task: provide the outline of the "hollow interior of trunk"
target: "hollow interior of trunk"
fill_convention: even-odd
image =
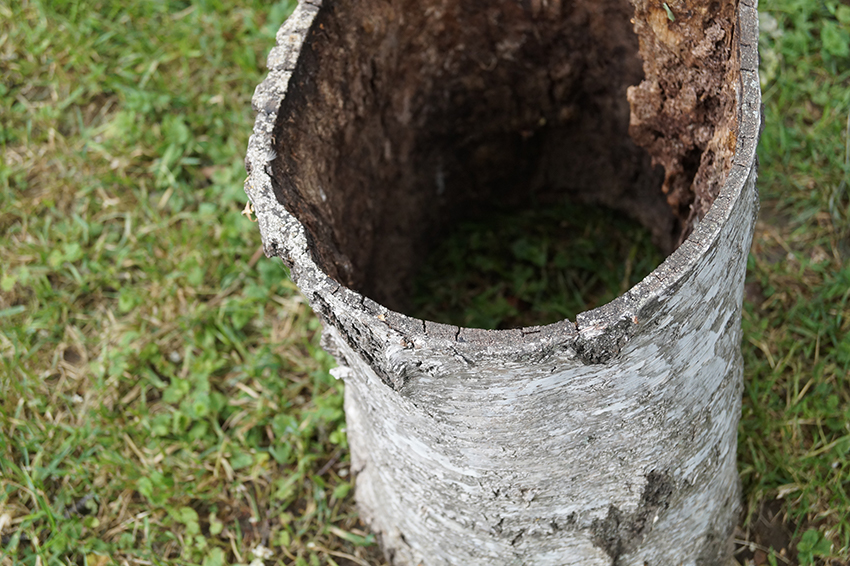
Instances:
[[[409,306],[413,278],[429,251],[457,222],[493,207],[549,207],[569,200],[617,209],[646,226],[658,248],[671,253],[687,228],[692,207],[673,202],[662,190],[670,166],[654,166],[649,154],[629,136],[630,108],[627,89],[645,79],[634,22],[635,10],[628,0],[491,0],[473,3],[442,0],[326,0],[310,31],[277,118],[272,177],[277,198],[305,226],[314,259],[331,277],[388,307],[404,312]],[[687,147],[675,158],[689,187],[701,161],[702,147]]]

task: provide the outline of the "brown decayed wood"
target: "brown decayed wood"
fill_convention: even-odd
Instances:
[[[737,4],[736,0],[669,0],[666,4],[655,0],[632,0],[635,6],[634,26],[639,38],[645,78],[639,85],[629,88],[628,97],[631,107],[630,134],[637,143],[648,150],[656,162],[665,168],[663,190],[670,205],[678,216],[686,220],[681,240],[689,235],[694,223],[705,216],[725,181],[736,145],[737,115],[735,111],[737,86],[740,79],[739,62],[735,39],[735,24]]]

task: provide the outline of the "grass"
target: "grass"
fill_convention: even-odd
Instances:
[[[758,530],[759,509],[772,504],[784,520],[801,565],[833,560],[834,565],[850,563],[850,289],[850,92],[850,7],[843,3],[794,0],[772,0],[759,6],[763,13],[761,44],[766,127],[760,144],[762,213],[749,263],[747,301],[744,314],[746,386],[739,440],[739,466],[744,486],[751,534]]]
[[[239,214],[244,204],[242,158],[253,119],[249,98],[262,75],[262,62],[292,2],[243,2],[235,9],[223,2],[22,2],[0,3],[0,107],[3,162],[0,171],[0,392],[0,564],[230,564],[262,559],[270,548],[267,564],[352,564],[374,554],[373,537],[359,530],[351,505],[340,385],[327,375],[333,361],[317,346],[317,322],[279,264],[262,257],[256,226]]]
[[[663,257],[651,241],[648,231],[637,223],[612,210],[572,203],[516,211],[499,209],[461,223],[432,252],[416,278],[414,314],[420,318],[462,326],[481,328],[515,328],[555,322],[609,302],[641,280],[663,261]]]
[[[0,0],[0,533],[0,565],[107,564],[383,564],[378,549],[353,512],[340,385],[327,374],[333,362],[318,346],[317,322],[278,264],[263,258],[257,228],[239,213],[244,205],[242,159],[253,119],[249,99],[262,75],[262,62],[292,2],[159,2]],[[758,564],[847,564],[850,560],[850,332],[850,263],[848,129],[850,105],[850,7],[833,0],[765,0],[762,50],[766,126],[760,147],[762,211],[750,260],[744,320],[746,381],[738,460],[746,498],[738,558]],[[541,243],[512,250],[536,267]],[[535,305],[543,294],[521,299]],[[610,278],[618,289],[623,273]]]

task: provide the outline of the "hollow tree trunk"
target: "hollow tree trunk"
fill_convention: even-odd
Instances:
[[[345,409],[358,506],[394,564],[715,565],[726,559],[739,505],[735,442],[742,387],[740,320],[746,260],[757,210],[755,147],[760,123],[756,8],[751,1],[488,0],[469,8],[444,0],[301,0],[269,56],[269,75],[253,95],[257,118],[248,149],[246,190],[256,212],[267,256],[281,257],[325,326],[325,344],[341,364],[333,374],[345,380]],[[565,197],[620,209],[644,223],[670,256],[643,281],[607,305],[552,325],[499,331],[459,328],[404,316],[410,280],[423,254],[444,228],[467,211],[495,199],[518,205],[531,197],[544,205]]]

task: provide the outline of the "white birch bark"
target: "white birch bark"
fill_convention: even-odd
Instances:
[[[739,6],[741,81],[738,87],[738,133],[732,168],[710,211],[684,243],[655,271],[614,302],[566,321],[542,327],[500,331],[460,328],[416,320],[385,308],[329,278],[315,263],[304,228],[275,198],[268,164],[275,158],[272,137],[278,105],[284,97],[305,36],[322,2],[303,0],[278,34],[278,45],[269,56],[270,74],[253,97],[258,116],[248,150],[246,191],[254,206],[267,255],[282,257],[291,268],[291,275],[325,324],[325,344],[341,364],[333,374],[345,380],[345,408],[357,500],[362,517],[378,535],[385,551],[395,565],[717,565],[727,557],[729,539],[739,514],[739,483],[736,466],[736,438],[742,390],[741,313],[746,262],[757,210],[755,149],[760,123],[760,96],[757,73],[757,20],[754,2],[742,1]]]

